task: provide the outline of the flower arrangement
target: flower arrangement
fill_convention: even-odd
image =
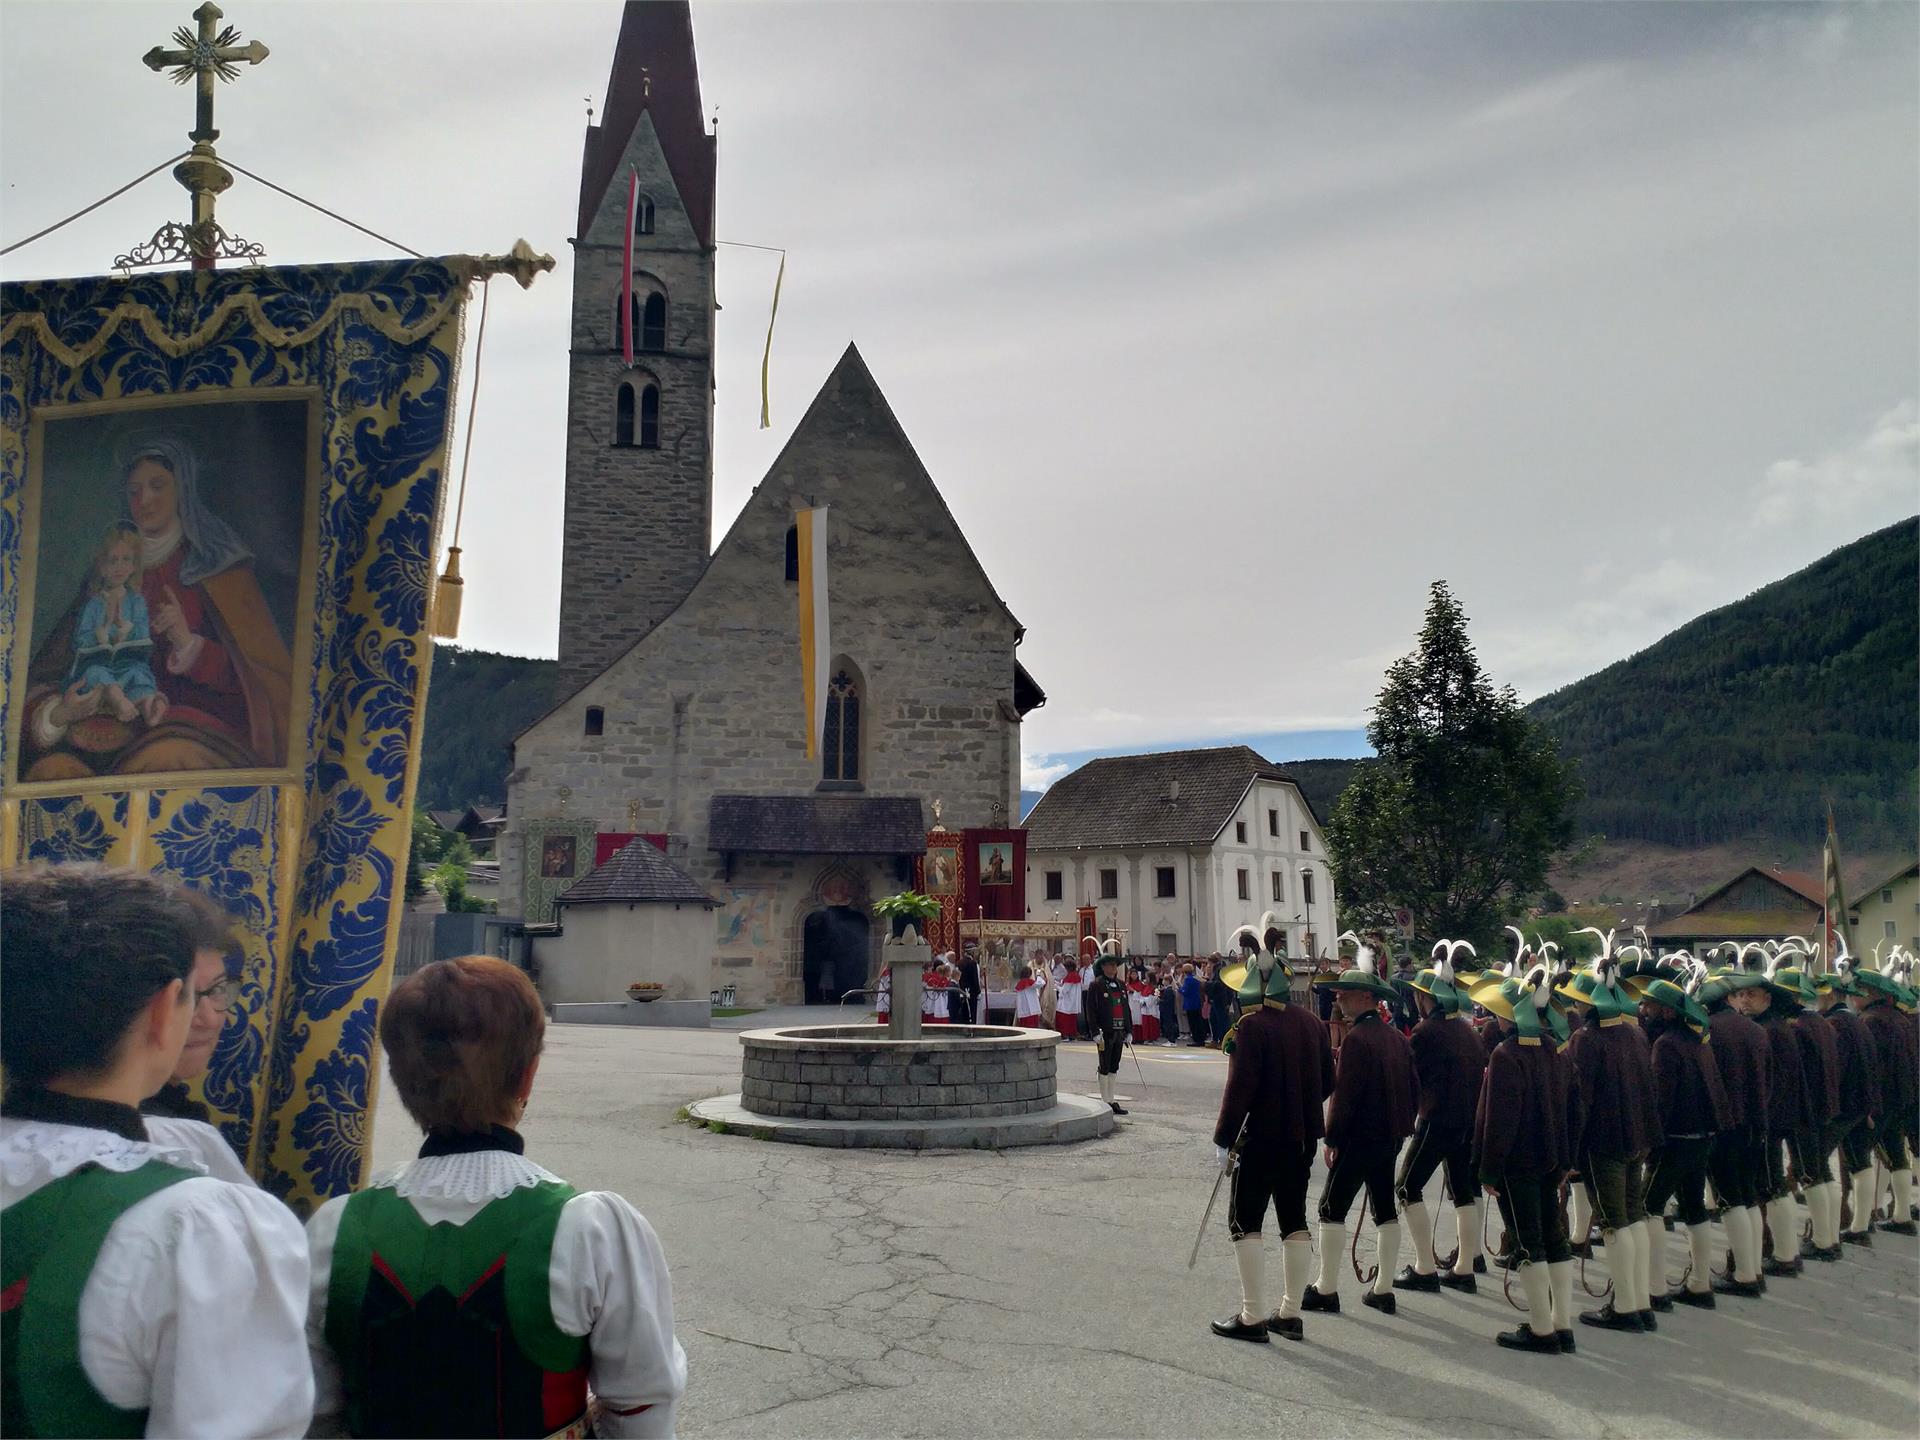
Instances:
[[[890,922],[907,921],[907,929],[897,938],[900,943],[919,943],[918,927],[941,913],[941,902],[933,897],[915,891],[905,891],[877,900],[871,908],[874,914]]]
[[[664,986],[659,982],[640,981],[629,984],[627,988],[627,994],[633,1000],[644,1003],[659,999],[664,992]]]

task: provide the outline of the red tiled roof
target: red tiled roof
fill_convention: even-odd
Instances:
[[[1770,869],[1761,872],[1796,891],[1817,905],[1824,907],[1826,898],[1823,877],[1806,872]]]
[[[643,111],[650,113],[664,154],[694,230],[702,246],[711,246],[716,163],[716,139],[705,130],[689,4],[684,0],[626,0],[601,123],[587,129],[576,239],[586,234]]]

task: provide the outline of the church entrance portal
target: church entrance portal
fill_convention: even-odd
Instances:
[[[867,985],[870,950],[870,920],[866,914],[849,906],[831,905],[808,914],[803,926],[803,971],[806,1004],[836,1004],[845,992]]]

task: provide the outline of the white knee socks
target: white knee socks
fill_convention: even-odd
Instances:
[[[1319,1227],[1320,1248],[1318,1277],[1314,1288],[1324,1296],[1338,1294],[1340,1270],[1346,1260],[1347,1239],[1344,1225],[1323,1221]]]
[[[1613,1307],[1620,1312],[1637,1312],[1646,1307],[1639,1301],[1639,1288],[1643,1273],[1643,1265],[1635,1239],[1635,1225],[1626,1225],[1602,1234],[1602,1252],[1613,1286]]]
[[[1242,1299],[1240,1318],[1244,1324],[1258,1324],[1264,1322],[1267,1313],[1263,1307],[1262,1289],[1263,1279],[1263,1253],[1261,1236],[1256,1232],[1234,1240],[1233,1245],[1240,1280]]]
[[[1766,1207],[1766,1221],[1770,1233],[1772,1258],[1783,1263],[1789,1263],[1799,1255],[1799,1225],[1796,1205],[1789,1195],[1770,1200]]]
[[[1914,1185],[1914,1172],[1910,1167],[1892,1173],[1891,1179],[1893,1199],[1893,1212],[1890,1218],[1893,1222],[1911,1222]]]
[[[1518,1267],[1517,1274],[1527,1301],[1527,1325],[1534,1335],[1544,1337],[1555,1333],[1549,1271],[1549,1267],[1543,1264],[1529,1262]]]
[[[1824,1246],[1828,1195],[1825,1182],[1806,1184],[1804,1193],[1810,1226],[1810,1242],[1816,1247]]]
[[[1663,1218],[1650,1215],[1635,1227],[1639,1232],[1637,1242],[1642,1252],[1643,1279],[1639,1291],[1643,1309],[1649,1307],[1653,1296],[1666,1294],[1665,1268],[1667,1239]]]
[[[1874,1168],[1870,1166],[1851,1174],[1852,1230],[1855,1234],[1869,1231],[1873,1206],[1873,1186]]]
[[[1547,1268],[1549,1273],[1552,1313],[1552,1324],[1556,1331],[1572,1329],[1573,1261],[1552,1262]]]
[[[1476,1198],[1470,1205],[1456,1208],[1458,1252],[1453,1269],[1455,1275],[1469,1275],[1473,1273],[1475,1260],[1481,1255],[1481,1236],[1484,1213],[1484,1201]]]
[[[1313,1271],[1314,1259],[1311,1236],[1305,1230],[1286,1236],[1282,1248],[1284,1292],[1278,1313],[1284,1318],[1298,1318],[1301,1314],[1301,1302]]]
[[[1711,1227],[1708,1223],[1687,1226],[1691,1265],[1685,1288],[1693,1294],[1705,1294],[1711,1291],[1711,1266],[1712,1256]]]
[[[1584,1184],[1572,1186],[1572,1211],[1571,1240],[1576,1247],[1586,1244],[1591,1234],[1592,1207]]]
[[[1760,1277],[1761,1251],[1761,1231],[1759,1210],[1754,1206],[1728,1207],[1723,1213],[1723,1218],[1734,1257],[1734,1279],[1751,1284]]]
[[[1097,1076],[1100,1097],[1111,1105],[1113,1098],[1113,1077],[1102,1073]]]
[[[1434,1274],[1436,1267],[1432,1219],[1427,1206],[1422,1202],[1415,1201],[1406,1205],[1402,1213],[1407,1235],[1412,1241],[1416,1273],[1423,1275]]]
[[[1377,1238],[1377,1273],[1371,1288],[1374,1294],[1387,1294],[1392,1291],[1400,1247],[1401,1227],[1397,1222],[1378,1227]],[[1431,1247],[1429,1242],[1428,1273],[1432,1273]]]

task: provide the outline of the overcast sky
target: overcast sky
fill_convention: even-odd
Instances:
[[[704,100],[721,117],[719,237],[787,248],[790,258],[773,353],[773,430],[757,431],[758,365],[775,257],[722,250],[715,538],[737,512],[849,338],[856,340],[1000,591],[1029,630],[1021,658],[1051,696],[1025,727],[1029,778],[1048,779],[1071,751],[1360,726],[1389,659],[1411,647],[1428,583],[1444,576],[1464,602],[1486,667],[1532,699],[1915,509],[1920,488],[1920,10],[1913,5],[695,4]],[[569,253],[586,97],[604,99],[619,3],[229,3],[226,18],[274,52],[218,96],[221,153],[425,253],[501,251],[522,235],[560,262],[530,293],[496,284],[466,519],[465,645],[550,656],[557,629]],[[192,4],[0,4],[0,242],[12,243],[186,146],[192,95],[139,64]],[[166,175],[0,264],[5,279],[96,272],[185,204]],[[279,263],[358,259],[385,249],[241,178],[219,214]]]

